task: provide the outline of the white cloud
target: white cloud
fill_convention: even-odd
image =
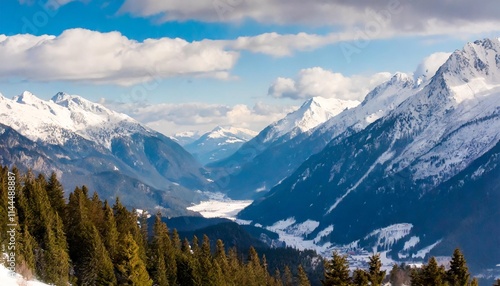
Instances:
[[[238,50],[248,50],[255,53],[261,53],[276,56],[289,56],[295,51],[312,50],[319,47],[339,41],[341,37],[335,34],[326,35],[324,36],[320,35],[303,33],[293,34],[288,34],[284,35],[273,32],[274,33],[266,33],[250,37],[239,37],[233,41],[228,41],[227,45],[232,48]]]
[[[499,31],[498,6],[498,0],[464,1],[445,1],[423,0],[418,1],[402,0],[375,1],[371,0],[350,1],[336,0],[327,1],[323,0],[213,0],[208,1],[188,0],[181,1],[175,0],[126,0],[120,9],[120,13],[129,13],[135,16],[160,18],[163,22],[177,20],[184,21],[192,19],[209,22],[239,22],[248,19],[267,24],[294,25],[301,24],[317,26],[358,27],[362,29],[375,29],[390,30],[402,34],[427,34],[438,35],[444,33],[456,36],[458,32],[463,32],[477,33],[489,31]]]
[[[369,76],[359,75],[354,75],[350,77],[317,67],[302,69],[294,79],[288,78],[280,78],[276,79],[269,89],[268,94],[274,97],[281,98],[303,99],[318,96],[328,98],[335,98],[349,100],[362,100],[368,92],[378,85],[390,78],[391,73],[377,73]]]
[[[164,134],[169,135],[189,130],[194,130],[203,133],[211,130],[218,125],[229,125],[259,131],[271,123],[282,118],[288,113],[293,111],[298,107],[294,106],[272,105],[258,102],[252,107],[242,104],[231,106],[220,104],[192,103],[171,104],[167,103],[155,104],[123,103],[111,102],[101,98],[100,103],[114,110],[128,114],[137,120],[158,131]]]
[[[36,36],[26,34],[10,36],[0,35],[0,78],[15,78],[34,81],[53,81],[57,80],[90,82],[95,83],[111,83],[125,86],[173,76],[207,76],[227,79],[229,70],[233,67],[239,56],[237,52],[227,51],[219,44],[212,41],[188,42],[182,39],[176,38],[147,39],[142,42],[131,40],[117,32],[102,33],[83,29],[71,29],[65,31],[57,37],[48,35]]]
[[[437,71],[445,62],[449,57],[451,53],[442,52],[433,53],[433,54],[423,59],[423,61],[418,65],[416,70],[415,70],[414,75],[415,81],[419,78],[430,78],[435,75]]]

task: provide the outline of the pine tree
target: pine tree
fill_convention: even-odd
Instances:
[[[283,284],[281,277],[281,274],[279,270],[280,269],[276,269],[274,274],[273,277],[273,282],[272,284],[276,286],[282,286]]]
[[[103,207],[104,213],[104,217],[103,226],[101,234],[102,239],[104,245],[108,252],[111,259],[114,260],[116,253],[117,245],[119,234],[116,225],[116,223],[113,212],[113,211],[106,200]]]
[[[98,192],[94,192],[91,199],[89,200],[88,201],[87,209],[88,209],[89,218],[93,225],[96,227],[101,235],[104,231],[104,209],[101,201],[97,193]]]
[[[194,260],[193,256],[191,252],[191,248],[187,239],[183,239],[182,246],[181,248],[182,252],[176,256],[177,268],[177,280],[179,285],[184,285],[189,286],[200,285],[197,277],[195,273],[194,264]]]
[[[325,261],[324,265],[325,269],[324,276],[324,280],[321,281],[324,286],[346,286],[351,285],[351,280],[349,274],[349,265],[346,257],[341,255],[334,251],[331,260]]]
[[[48,229],[45,233],[44,243],[43,259],[41,269],[41,278],[46,282],[53,283],[56,285],[65,285],[68,283],[68,279],[70,264],[67,249],[66,237],[63,230],[63,224],[57,213],[54,213],[55,218],[52,225],[48,225]]]
[[[151,286],[153,283],[149,276],[145,266],[139,254],[139,248],[131,233],[121,236],[118,248],[116,265],[118,285],[125,285]]]
[[[303,265],[299,265],[298,270],[298,286],[311,286],[311,284],[303,267],[301,266]]]
[[[98,230],[92,223],[89,217],[88,211],[89,201],[85,194],[89,191],[84,192],[83,188],[76,188],[74,192],[70,194],[67,208],[67,215],[66,222],[70,257],[74,264],[76,276],[80,285],[93,285],[98,282],[101,285],[111,285],[116,284],[112,261],[102,241]]]
[[[202,244],[200,250],[196,253],[195,251],[195,256],[198,260],[199,270],[199,274],[201,278],[202,285],[210,286],[211,285],[216,286],[216,274],[213,270],[213,265],[211,260],[210,241],[208,237],[204,234]]]
[[[228,254],[227,256],[228,260],[228,264],[230,276],[228,277],[230,282],[229,285],[239,285],[242,284],[237,282],[244,280],[242,278],[244,270],[238,257],[238,254],[235,247],[233,247],[228,250]]]
[[[478,286],[479,284],[478,280],[477,278],[473,278],[469,285],[472,286]]]
[[[353,274],[353,284],[357,286],[368,286],[369,284],[369,274],[364,271],[365,270],[360,269],[356,269]]]
[[[452,286],[465,286],[469,285],[470,276],[466,262],[464,257],[461,251],[458,248],[454,250],[450,264],[450,269],[447,271],[446,276],[448,283]]]
[[[494,285],[492,286],[500,286],[500,279],[497,279]]]
[[[251,270],[251,271],[255,276],[256,280],[256,284],[261,285],[265,283],[264,278],[265,280],[264,270],[262,267],[258,254],[254,247],[250,247],[248,257],[248,265]]]
[[[416,268],[412,268],[410,271],[410,275],[411,285],[414,286],[427,286],[425,285],[424,285],[423,274],[424,276],[423,269]]]
[[[50,201],[50,203],[53,209],[57,212],[60,217],[64,217],[64,211],[66,203],[65,204],[64,194],[64,190],[60,182],[58,181],[57,176],[55,172],[52,172],[48,182],[46,186],[46,191]]]
[[[382,282],[385,277],[386,272],[380,270],[382,265],[379,254],[375,254],[370,257],[369,266],[369,270],[368,277],[370,282],[372,286],[378,286],[382,285]]]
[[[116,285],[116,278],[114,272],[112,261],[100,238],[99,234],[96,227],[91,224],[86,227],[90,228],[85,247],[87,249],[85,258],[83,260],[79,268],[81,273],[81,279],[82,285],[90,285],[94,284],[99,285]]]
[[[181,246],[182,244],[177,230],[175,229],[174,228],[172,235],[172,240],[171,238],[172,245],[175,251],[177,251],[177,252],[181,250]]]
[[[176,272],[177,274],[175,253],[171,243],[168,229],[165,223],[161,221],[161,213],[156,213],[155,222],[153,226],[153,236],[148,250],[150,254],[148,255],[149,259],[148,268],[150,273],[155,273],[152,278],[154,282],[162,280],[164,274],[167,279],[169,284],[176,285]],[[160,267],[164,267],[163,271]]]
[[[119,198],[117,196],[115,204],[113,207],[117,229],[120,235],[125,235],[130,233],[135,241],[139,248],[139,255],[145,264],[147,263],[145,243],[139,226],[138,221],[137,213],[135,209],[130,212],[122,205]]]
[[[283,285],[286,286],[293,286],[293,276],[290,269],[287,264],[287,266],[285,266],[283,277]]]
[[[446,272],[445,271],[444,267],[438,265],[436,259],[433,257],[431,257],[428,263],[428,264],[423,267],[422,278],[423,285],[429,285],[440,286],[445,285]]]
[[[221,273],[224,278],[225,284],[227,284],[231,285],[232,280],[230,276],[231,274],[228,259],[226,255],[225,250],[224,243],[219,238],[216,243],[216,250],[214,256],[214,260],[219,266],[221,270]]]

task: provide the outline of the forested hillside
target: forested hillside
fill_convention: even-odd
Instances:
[[[42,175],[35,176],[31,171],[23,175],[15,168],[10,170],[5,166],[1,170],[0,186],[1,202],[0,210],[1,218],[0,242],[4,245],[13,247],[5,248],[6,256],[5,266],[25,276],[56,285],[141,285],[283,285],[283,281],[293,282],[284,285],[298,285],[299,281],[309,281],[301,264],[287,265],[271,254],[275,265],[283,265],[283,274],[277,269],[269,269],[265,256],[260,256],[253,247],[243,253],[231,247],[227,252],[223,240],[217,240],[213,249],[209,238],[205,235],[200,239],[194,235],[190,242],[187,238],[181,239],[176,230],[170,231],[167,226],[161,219],[161,214],[157,212],[152,229],[148,229],[147,216],[135,210],[129,211],[122,204],[118,197],[112,206],[106,200],[102,201],[96,193],[91,194],[87,187],[76,187],[66,203],[63,189],[54,172],[48,179]],[[297,278],[291,273],[297,273]]]

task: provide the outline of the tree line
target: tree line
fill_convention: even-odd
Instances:
[[[10,170],[16,178],[15,185],[16,194],[14,200],[17,214],[16,233],[16,271],[28,278],[35,278],[46,283],[57,285],[134,285],[142,286],[191,285],[235,285],[306,286],[311,284],[301,264],[294,270],[286,266],[282,274],[278,269],[269,271],[265,256],[260,256],[252,246],[246,254],[236,252],[235,247],[227,250],[222,240],[217,240],[215,250],[211,250],[209,238],[204,235],[200,241],[195,235],[190,242],[185,238],[181,240],[176,230],[170,231],[167,226],[161,219],[161,213],[157,213],[151,230],[148,229],[146,213],[140,214],[134,210],[130,211],[121,203],[118,197],[112,206],[105,200],[101,200],[95,191],[91,196],[87,187],[76,187],[66,202],[64,191],[54,172],[48,179],[41,175],[36,176],[30,171],[22,175],[17,168]],[[9,238],[7,234],[8,190],[8,168],[2,166],[0,182],[0,242],[5,243]]]
[[[211,248],[210,239],[204,234],[201,240],[195,235],[191,240],[181,239],[177,230],[170,230],[161,219],[161,212],[155,215],[154,222],[149,230],[146,214],[127,209],[117,197],[112,206],[106,200],[101,200],[95,191],[91,196],[87,187],[76,187],[66,202],[63,188],[54,172],[47,178],[41,174],[36,176],[30,171],[22,175],[15,167],[10,171],[17,180],[8,180],[9,167],[0,167],[0,243],[5,246],[9,240],[9,193],[9,184],[15,183],[14,204],[17,216],[16,227],[15,263],[16,271],[28,279],[33,278],[55,285],[112,285],[165,286],[169,285],[198,286],[266,285],[271,286],[310,286],[311,282],[301,262],[294,262],[293,268],[269,269],[266,255],[259,255],[252,246],[247,253],[239,253],[235,247],[227,249],[222,240],[218,239],[215,244],[215,248]],[[463,254],[456,248],[447,271],[433,257],[420,268],[394,265],[388,276],[381,268],[382,264],[379,255],[370,256],[367,270],[359,269],[350,272],[347,257],[334,252],[331,259],[323,261],[324,274],[320,283],[326,286],[382,285],[387,282],[395,286],[405,285],[428,286],[477,286],[477,279],[471,279]],[[494,286],[500,286],[499,279]]]
[[[382,265],[379,254],[375,254],[370,257],[367,270],[361,269],[356,269],[351,273],[347,256],[343,256],[336,252],[333,252],[332,258],[325,262],[324,279],[321,281],[324,286],[380,286],[388,283],[393,286],[401,286],[405,285],[418,286],[477,286],[478,282],[477,278],[471,278],[465,258],[461,251],[457,248],[452,255],[448,271],[443,265],[439,265],[435,257],[431,257],[427,264],[423,264],[422,267],[411,267],[408,265],[400,265],[394,264],[388,276],[385,271],[381,269]],[[493,286],[500,286],[500,279],[498,279]]]

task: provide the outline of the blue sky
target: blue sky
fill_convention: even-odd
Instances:
[[[116,1],[74,0],[6,0],[0,13],[0,92],[8,98],[27,90],[46,100],[59,91],[77,94],[128,114],[168,135],[185,130],[206,131],[218,125],[234,125],[258,130],[278,119],[311,96],[319,96],[361,100],[365,93],[397,71],[412,73],[427,56],[439,52],[451,52],[476,39],[500,36],[500,23],[496,14],[498,2],[486,0],[470,3],[466,1],[417,1],[402,0],[372,1],[364,0],[355,2],[314,0],[309,1],[289,0],[183,0],[122,0]],[[447,54],[440,54],[442,62]]]

